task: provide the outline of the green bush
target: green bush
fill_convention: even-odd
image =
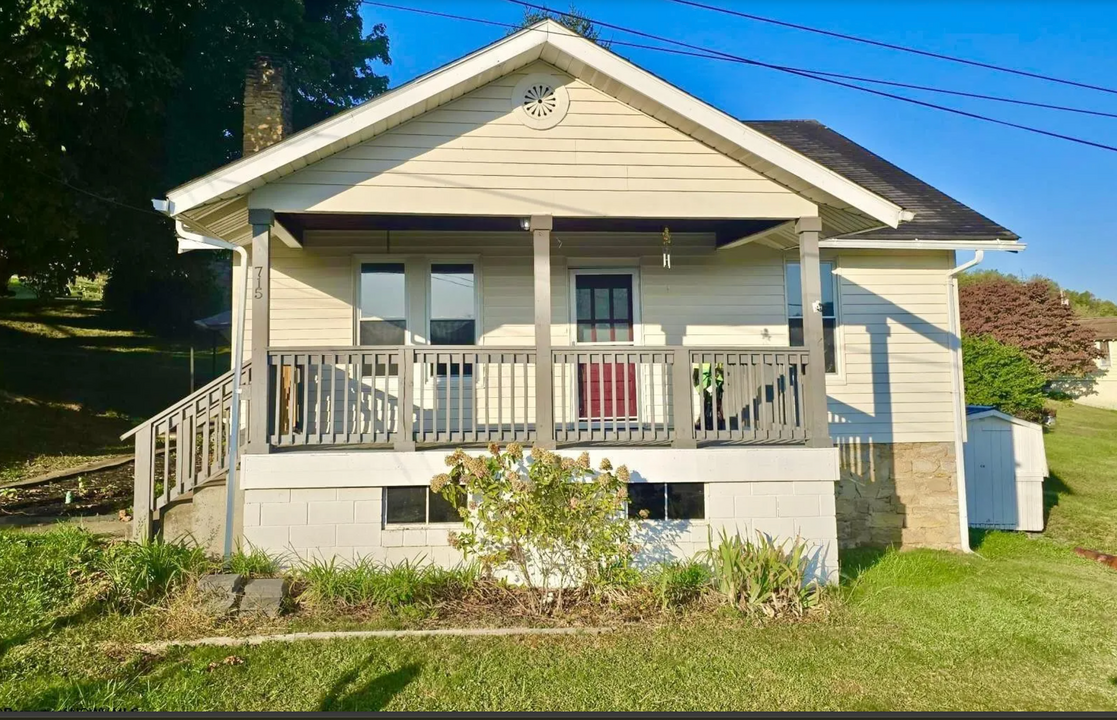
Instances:
[[[143,543],[123,542],[110,545],[105,548],[97,563],[97,568],[104,576],[106,582],[105,599],[123,608],[133,609],[142,604],[150,604],[158,601],[187,582],[191,578],[206,572],[210,564],[204,550],[184,542],[168,542],[158,537]]]
[[[769,537],[758,531],[756,542],[744,540],[737,534],[729,535],[725,530],[721,530],[716,548],[711,537],[708,549],[699,556],[712,567],[715,586],[728,604],[748,614],[772,617],[787,615],[800,616],[817,603],[820,593],[818,583],[805,579],[808,562],[805,544],[797,538],[786,551],[786,543],[777,544]]]
[[[511,569],[530,591],[536,610],[561,610],[565,589],[579,585],[599,588],[608,577],[622,577],[635,549],[630,539],[634,524],[626,515],[628,471],[623,465],[614,472],[606,459],[598,472],[591,470],[586,452],[577,459],[565,458],[542,448],[534,448],[528,463],[520,446],[513,442],[503,453],[494,443],[486,455],[474,457],[458,449],[446,459],[450,472],[433,477],[430,488],[460,508],[464,530],[451,535],[451,544],[469,558],[477,560],[485,570]]]
[[[426,605],[465,593],[475,584],[478,574],[472,566],[445,569],[419,561],[385,565],[362,559],[351,565],[337,563],[335,557],[327,561],[315,559],[305,561],[296,569],[296,575],[304,586],[300,601],[313,605],[323,605],[347,608],[368,607],[382,607],[397,613],[409,606]]]
[[[693,560],[673,561],[657,564],[647,573],[646,580],[653,591],[662,610],[682,607],[697,601],[705,592],[711,588],[713,575],[709,567],[704,562]]]
[[[990,337],[984,336],[968,337],[963,337],[962,344],[966,403],[973,405],[990,405],[1004,412],[1032,421],[1042,421],[1044,417],[1044,393],[1045,377],[1038,367],[1021,349],[1006,345]]]

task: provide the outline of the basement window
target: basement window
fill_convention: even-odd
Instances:
[[[689,520],[705,518],[704,497],[705,484],[701,483],[633,483],[628,485],[628,517],[634,519],[642,519],[641,512],[647,511],[643,519],[654,520]]]
[[[429,486],[421,485],[419,486],[401,486],[385,488],[385,519],[387,524],[422,524],[455,523],[461,522],[461,516],[457,508],[465,505],[456,506],[438,494],[430,490]]]

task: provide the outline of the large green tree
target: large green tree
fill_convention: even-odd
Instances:
[[[241,149],[243,80],[247,67],[259,53],[288,63],[296,130],[385,91],[388,79],[374,71],[373,62],[390,63],[388,40],[383,24],[364,30],[358,0],[9,0],[0,7],[0,163],[0,279],[20,273],[46,289],[56,288],[77,274],[110,270],[110,298],[128,307],[153,307],[150,301],[205,285],[206,258],[172,259],[171,223],[145,209],[169,188],[237,157]],[[181,300],[173,304],[185,318],[196,309]]]

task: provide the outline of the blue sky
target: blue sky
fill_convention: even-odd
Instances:
[[[617,46],[618,53],[728,113],[747,119],[817,119],[1020,234],[1029,247],[1023,254],[989,253],[984,266],[1015,273],[1048,275],[1066,287],[1117,300],[1117,154],[926,109],[764,69]],[[1108,87],[1117,87],[1117,15],[1110,3],[973,2],[867,3],[748,2],[705,0],[763,16]],[[664,1],[580,0],[577,7],[589,17],[768,62],[992,94],[1117,113],[1117,95],[1052,84],[752,22]],[[393,87],[503,36],[501,28],[366,6],[363,11],[366,21],[387,24],[393,62],[386,70]],[[936,95],[927,100],[1117,146],[1117,120]],[[513,23],[522,18],[522,9],[508,2],[399,0],[397,4]],[[605,29],[603,36],[623,40],[639,40]],[[544,3],[565,11],[569,2]]]

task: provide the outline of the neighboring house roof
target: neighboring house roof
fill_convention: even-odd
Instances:
[[[998,410],[991,406],[967,406],[966,410],[967,420],[973,420],[986,417],[994,417],[1020,426],[1038,428],[1042,426],[1037,423],[1021,419]]]
[[[1117,340],[1117,317],[1094,317],[1090,318],[1079,318],[1079,322],[1093,332],[1095,340]]]
[[[748,126],[755,129],[915,214],[914,220],[902,222],[898,228],[885,228],[859,233],[858,238],[931,240],[938,239],[1015,240],[1020,236],[1007,229],[816,120],[770,120],[766,121],[742,121]]]
[[[266,183],[292,173],[309,164],[371,138],[537,60],[543,60],[741,162],[816,203],[849,212],[847,222],[866,227],[885,225],[894,227],[911,214],[897,204],[757,130],[746,125],[602,47],[547,19],[349,110],[342,112],[255,154],[240,159],[168,192],[174,215],[209,204],[233,202]]]

